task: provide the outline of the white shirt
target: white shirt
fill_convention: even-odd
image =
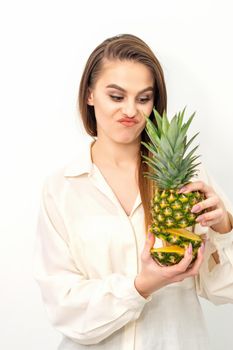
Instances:
[[[74,160],[45,178],[42,192],[35,245],[34,276],[39,285],[50,323],[65,336],[58,350],[81,350],[89,348],[93,350],[188,350],[208,350],[208,336],[198,295],[202,296],[215,304],[233,303],[233,231],[225,234],[220,234],[208,229],[202,230],[199,224],[195,232],[207,231],[210,240],[206,242],[205,259],[197,277],[187,278],[181,282],[173,283],[155,292],[146,300],[137,291],[134,285],[134,278],[140,270],[141,263],[140,256],[145,240],[143,207],[139,193],[130,215],[127,216],[119,201],[95,164],[91,161],[90,146]],[[210,184],[217,190],[216,185],[212,184],[202,168],[198,178]],[[216,264],[210,254],[216,250],[220,255],[220,264]],[[221,197],[230,213],[232,209],[225,195],[221,193]],[[155,246],[161,245],[161,241],[157,238]]]

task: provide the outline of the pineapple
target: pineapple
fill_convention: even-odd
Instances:
[[[161,232],[157,233],[156,231],[156,236],[170,243],[171,244],[179,245],[180,247],[187,248],[191,242],[193,249],[199,248],[202,242],[202,240],[199,235],[193,233],[185,229],[168,229],[164,232]]]
[[[185,249],[180,247],[181,246],[173,245],[175,246],[170,246],[158,248],[152,248],[151,250],[151,254],[154,260],[155,260],[161,265],[173,265],[177,263],[183,258],[185,251]]]
[[[166,242],[168,246],[160,248],[154,248],[151,250],[152,256],[156,260],[160,262],[161,264],[172,265],[179,262],[183,257],[185,252],[185,248],[188,248],[190,242],[192,245],[193,251],[192,253],[193,257],[192,261],[194,261],[196,257],[198,252],[198,248],[201,246],[202,240],[199,235],[192,233],[185,229],[169,229],[165,232],[160,232],[158,233],[152,229],[152,232],[154,232],[156,236]],[[177,247],[181,248],[177,252]],[[159,255],[155,254],[159,253]]]
[[[169,123],[165,110],[162,116],[153,108],[156,124],[155,124],[146,116],[146,125],[145,130],[151,142],[141,142],[151,153],[150,157],[143,155],[144,161],[152,170],[152,172],[144,172],[144,175],[153,181],[154,194],[151,203],[152,225],[151,223],[150,231],[163,240],[166,247],[160,248],[155,248],[151,251],[152,257],[163,263],[170,265],[177,263],[184,254],[184,249],[191,241],[193,248],[193,255],[196,259],[197,251],[202,241],[200,237],[195,234],[191,234],[189,230],[185,229],[193,226],[198,215],[191,212],[192,206],[203,200],[204,196],[201,192],[197,191],[189,193],[179,193],[179,189],[189,182],[197,173],[197,166],[201,163],[194,163],[199,156],[193,155],[198,147],[196,146],[187,153],[188,149],[198,133],[193,136],[188,142],[187,139],[187,131],[195,114],[194,112],[185,124],[183,121],[185,109],[174,116]],[[171,247],[171,243],[176,245]]]

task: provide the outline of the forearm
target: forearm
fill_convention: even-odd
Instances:
[[[231,222],[229,213],[227,212],[222,221],[218,223],[211,226],[212,229],[217,232],[221,234],[227,233],[231,231],[233,229],[232,224]]]
[[[72,280],[72,276],[67,273],[67,275],[35,275],[40,286],[46,310],[50,321],[57,330],[79,344],[88,345],[96,344],[105,339],[119,329],[123,327],[130,322],[138,318],[145,304],[149,301],[140,296],[135,289],[133,278],[118,274],[112,274],[101,280],[97,279],[84,280],[78,274],[76,283],[74,275]]]
[[[224,219],[223,222],[217,224],[210,227],[213,229],[213,230],[221,234],[227,233],[231,231],[233,229],[232,224],[231,222],[229,213],[227,211],[227,214]],[[217,251],[215,251],[212,255],[216,264],[219,264],[220,262],[219,256]]]

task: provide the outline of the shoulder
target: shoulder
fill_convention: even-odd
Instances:
[[[64,175],[66,170],[70,163],[71,162],[68,162],[64,164],[59,166],[46,175],[44,178],[42,186],[42,190],[45,196],[46,195],[55,195],[61,192],[63,187],[64,187],[66,179]]]
[[[44,187],[47,191],[56,195],[61,192],[67,187],[69,187],[70,181],[71,183],[73,178],[77,180],[82,178],[90,172],[92,166],[92,162],[90,152],[90,141],[86,143],[83,143],[77,151],[75,155],[68,161],[65,164],[61,165],[55,169],[44,178]],[[76,181],[77,183],[80,181]]]

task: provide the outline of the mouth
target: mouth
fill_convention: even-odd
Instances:
[[[136,119],[127,118],[123,118],[119,120],[118,121],[118,122],[125,126],[129,126],[128,127],[136,125],[138,122]]]
[[[119,123],[125,126],[133,126],[137,124],[137,123],[130,121],[124,121]]]

